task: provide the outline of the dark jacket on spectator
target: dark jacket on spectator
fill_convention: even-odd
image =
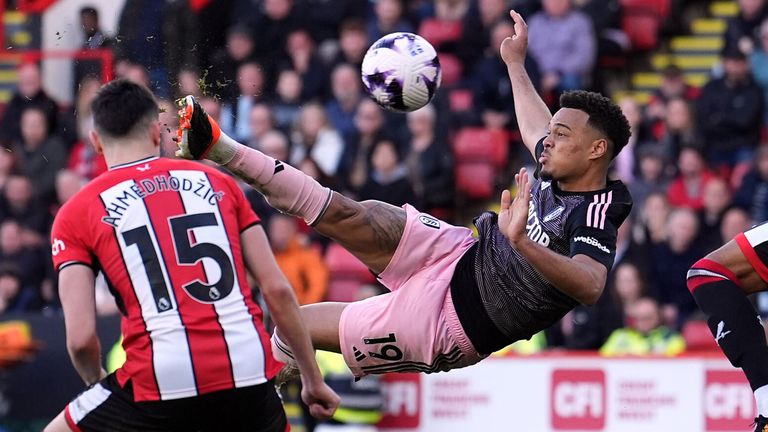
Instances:
[[[734,205],[748,211],[753,221],[763,221],[768,220],[768,180],[761,177],[755,168],[745,175],[739,188],[736,192],[733,199]]]
[[[45,112],[48,126],[50,131],[55,131],[58,125],[58,107],[54,100],[49,97],[42,89],[37,95],[30,99],[23,96],[18,93],[14,95],[6,107],[2,120],[0,120],[0,141],[4,141],[4,145],[8,145],[12,142],[21,140],[21,117],[24,110],[30,107],[40,107]]]
[[[746,83],[733,87],[729,86],[723,78],[710,80],[703,89],[697,103],[698,113],[697,117],[701,133],[704,139],[707,151],[728,151],[747,148],[753,148],[759,143],[759,135],[763,112],[763,95],[762,90],[750,77]]]

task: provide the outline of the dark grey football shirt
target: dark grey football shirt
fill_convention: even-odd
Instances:
[[[462,258],[454,274],[451,289],[458,316],[468,335],[480,353],[487,354],[514,341],[528,338],[553,324],[579,303],[553,286],[514,248],[499,230],[496,213],[486,211],[474,220],[480,240]],[[631,195],[621,181],[608,181],[605,189],[586,192],[565,192],[558,189],[556,182],[546,181],[537,178],[532,185],[529,212],[526,228],[528,238],[561,255],[572,257],[579,254],[587,255],[611,269],[615,254],[617,230],[632,208]],[[541,153],[543,144],[539,142],[537,154]]]

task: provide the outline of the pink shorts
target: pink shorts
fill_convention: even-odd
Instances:
[[[476,352],[461,326],[451,299],[450,282],[455,268],[460,258],[475,241],[469,229],[453,226],[424,213],[420,213],[410,205],[405,205],[407,220],[403,235],[390,263],[380,275],[380,281],[393,292],[350,304],[343,311],[340,320],[340,338],[341,350],[347,364],[356,377],[368,374],[411,371],[431,373],[464,367],[479,362],[483,357]]]

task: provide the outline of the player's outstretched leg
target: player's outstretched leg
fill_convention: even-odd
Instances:
[[[747,378],[754,393],[757,404],[756,432],[768,432],[768,346],[765,333],[759,315],[746,295],[762,289],[764,285],[743,254],[736,242],[732,240],[692,266],[687,275],[688,287],[702,311],[708,316],[708,323],[711,331],[722,351],[733,365],[742,369]]]
[[[180,148],[176,155],[190,159],[207,159],[224,166],[264,195],[271,206],[283,212],[302,218],[320,233],[334,239],[357,257],[374,272],[381,272],[390,261],[398,245],[405,226],[406,219],[405,210],[377,201],[357,202],[331,191],[300,171],[285,163],[274,159],[256,150],[240,144],[221,132],[215,121],[208,116],[192,95],[179,100],[180,127],[177,139]]]

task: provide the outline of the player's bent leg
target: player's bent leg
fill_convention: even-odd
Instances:
[[[707,316],[710,329],[722,351],[734,366],[742,368],[755,394],[759,413],[764,416],[768,415],[768,346],[759,315],[746,295],[759,289],[765,285],[759,282],[759,277],[734,240],[724,246],[693,265],[687,275],[688,287],[700,308]]]
[[[363,262],[368,268],[377,273],[381,273],[387,266],[391,260],[401,240],[406,224],[406,212],[401,208],[379,201],[371,200],[362,202],[358,202],[334,192],[331,202],[323,216],[314,227],[320,233],[336,241]]]

